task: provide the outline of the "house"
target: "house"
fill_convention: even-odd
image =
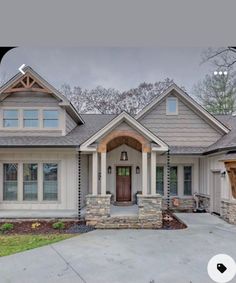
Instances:
[[[157,97],[134,117],[125,112],[118,115],[85,114],[81,115],[66,98],[30,67],[25,67],[25,74],[18,73],[0,88],[0,214],[2,218],[67,217],[75,217],[82,207],[86,207],[85,218],[88,223],[98,225],[111,221],[111,213],[113,206],[117,204],[120,210],[126,210],[129,204],[137,209],[135,225],[145,227],[161,226],[162,210],[168,206],[181,210],[190,210],[195,207],[194,194],[198,197],[199,201],[208,211],[217,213],[230,223],[236,223],[236,117],[229,115],[211,115],[184,91],[174,84]],[[133,205],[137,201],[138,205]]]

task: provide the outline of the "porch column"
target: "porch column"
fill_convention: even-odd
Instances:
[[[147,152],[142,152],[142,195],[145,195],[143,196],[147,195]]]
[[[102,152],[101,155],[101,195],[106,195],[106,152]]]
[[[97,152],[93,152],[92,159],[92,195],[97,195],[98,193],[98,154]]]
[[[153,151],[151,153],[151,195],[155,195],[156,193],[156,153],[157,152]]]

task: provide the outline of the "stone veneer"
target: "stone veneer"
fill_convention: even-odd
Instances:
[[[177,211],[192,212],[195,207],[195,202],[193,198],[191,197],[185,198],[175,197],[171,197],[170,200],[170,209]],[[167,209],[167,199],[165,198],[163,198],[162,207],[162,209]],[[175,199],[175,198],[179,200],[179,206],[174,206],[173,203],[173,199]]]
[[[110,201],[111,195],[102,196],[98,195],[97,196],[89,195],[86,198],[86,214],[85,216],[86,224],[89,225],[95,226],[95,228],[104,229],[123,229],[127,228],[136,229],[156,229],[162,227],[162,197],[159,195],[150,195],[146,196],[138,195],[138,215],[128,216],[110,216]]]
[[[222,215],[221,215],[223,219],[231,224],[236,224],[236,203],[225,201],[221,201],[222,207]]]
[[[146,196],[141,195],[137,195],[138,203],[138,209],[139,207],[138,214],[138,218],[140,223],[142,223],[143,227],[146,228],[161,228],[162,226],[162,196],[158,194],[156,195],[144,195]]]
[[[86,209],[85,220],[87,225],[96,225],[97,223],[98,222],[108,218],[110,215],[110,208],[111,194],[103,196],[101,195],[87,195],[86,198]]]

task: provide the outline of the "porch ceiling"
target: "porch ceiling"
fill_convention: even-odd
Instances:
[[[123,144],[125,144],[137,150],[138,151],[142,152],[142,144],[134,138],[125,136],[120,136],[122,137],[117,137],[110,141],[107,145],[107,152],[108,152],[118,147]]]

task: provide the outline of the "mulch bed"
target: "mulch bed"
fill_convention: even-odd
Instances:
[[[163,214],[163,225],[162,229],[173,230],[179,229],[183,229],[187,228],[187,226],[175,216],[173,214],[171,211],[164,211]]]
[[[63,234],[67,233],[71,233],[70,230],[74,227],[78,226],[80,223],[79,227],[85,227],[84,223],[76,221],[63,221],[65,225],[65,229],[54,229],[52,226],[53,222],[54,223],[59,221],[45,220],[32,221],[26,220],[20,220],[18,221],[9,221],[1,222],[0,225],[4,223],[11,223],[15,226],[14,227],[13,229],[9,231],[5,231],[4,234],[52,234],[56,234],[60,233]],[[40,226],[36,228],[32,229],[32,224],[37,222],[37,223],[40,223]]]
[[[94,228],[90,226],[86,226],[84,222],[76,220],[67,220],[63,221],[65,225],[65,229],[54,229],[52,226],[53,223],[58,222],[57,220],[41,220],[35,221],[23,220],[13,221],[9,221],[1,222],[0,225],[4,223],[11,223],[15,226],[12,230],[3,232],[5,235],[20,234],[36,234],[34,235],[41,234],[60,234],[70,233],[68,234],[77,233],[85,233],[94,230]],[[170,211],[163,211],[163,225],[162,229],[171,230],[184,229],[188,227],[182,222]],[[36,223],[40,223],[39,227],[33,229],[32,224]]]

